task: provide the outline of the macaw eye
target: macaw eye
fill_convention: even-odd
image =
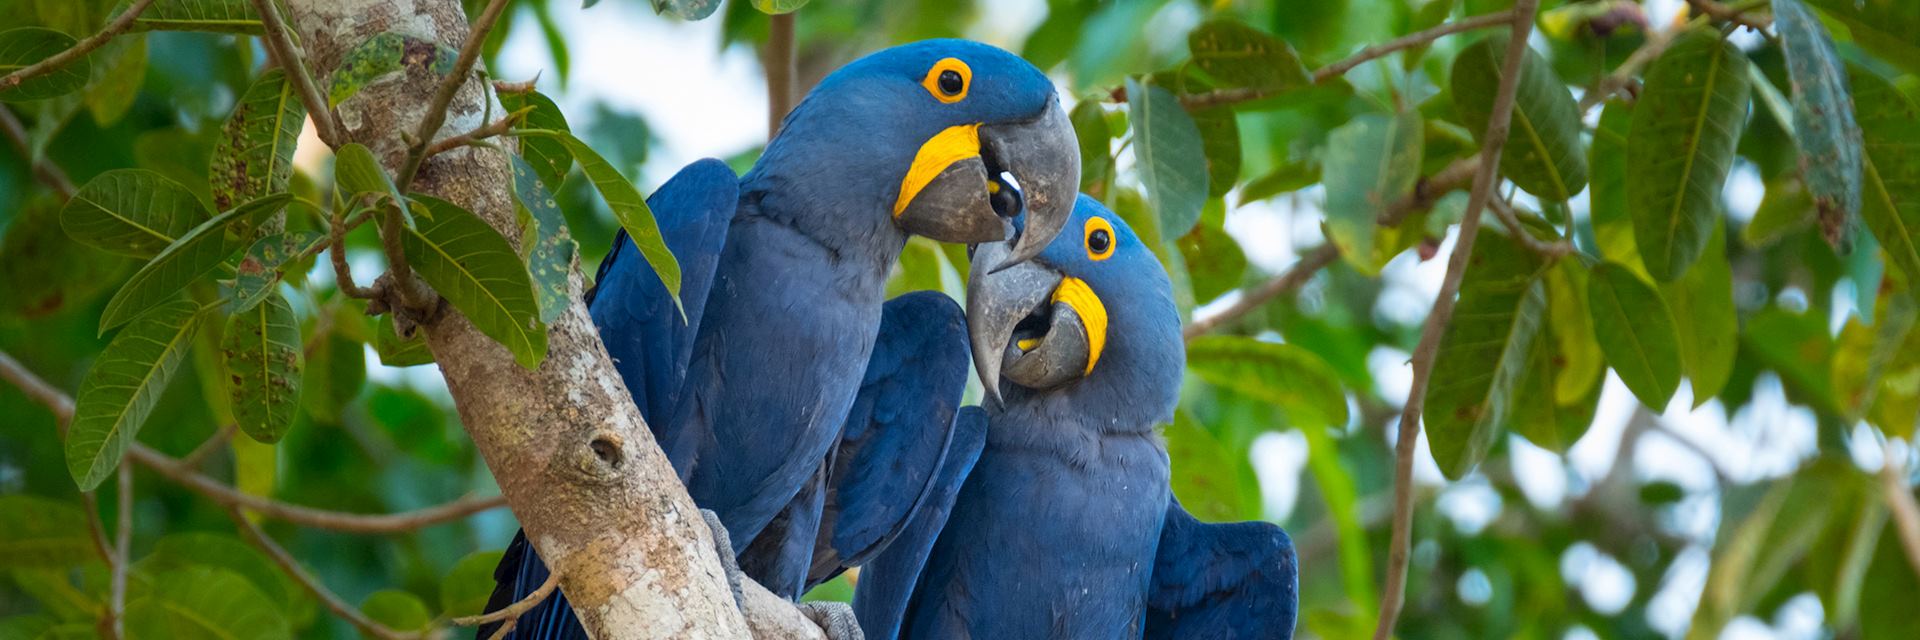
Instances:
[[[926,90],[942,103],[953,103],[965,98],[970,87],[971,77],[971,69],[967,64],[955,58],[944,58],[935,63],[928,71],[921,83]]]
[[[1085,245],[1088,257],[1092,260],[1097,261],[1106,259],[1112,255],[1114,248],[1112,225],[1103,218],[1095,217],[1089,219],[1085,231]]]

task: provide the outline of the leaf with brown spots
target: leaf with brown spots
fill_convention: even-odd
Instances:
[[[270,194],[285,192],[292,173],[292,157],[307,113],[294,88],[277,69],[262,75],[244,94],[225,124],[222,137],[216,145],[211,163],[210,179],[215,208],[222,211]]]

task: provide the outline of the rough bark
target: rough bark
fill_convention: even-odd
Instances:
[[[589,632],[596,638],[741,638],[749,636],[747,621],[735,604],[708,528],[653,439],[616,372],[578,295],[584,281],[576,264],[570,281],[575,301],[549,329],[549,356],[536,371],[519,367],[507,351],[450,308],[422,325],[466,428],[540,555],[562,576],[561,585]],[[381,32],[396,32],[458,49],[469,33],[459,0],[290,0],[290,20],[322,85],[326,86],[346,52]],[[367,144],[393,173],[404,163],[407,144],[399,133],[416,128],[439,79],[427,70],[415,67],[370,86],[337,107],[344,141]],[[468,208],[511,237],[517,237],[508,166],[500,150],[468,147],[433,156],[422,169],[414,188]],[[474,74],[450,104],[442,137],[481,126],[485,112],[502,113],[488,87]],[[803,619],[793,606],[780,601],[762,616],[777,620]],[[772,634],[781,637],[819,636],[819,628],[778,625]]]

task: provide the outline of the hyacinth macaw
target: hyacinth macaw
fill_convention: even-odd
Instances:
[[[931,503],[915,514],[904,533],[863,569],[853,607],[868,638],[1291,638],[1297,604],[1297,577],[1291,541],[1279,527],[1266,523],[1204,524],[1194,519],[1170,496],[1168,455],[1155,427],[1172,420],[1185,361],[1179,316],[1164,268],[1120,218],[1083,195],[1063,232],[1036,259],[999,272],[975,269],[969,283],[967,308],[975,365],[988,392],[984,445],[976,460],[945,460]],[[1008,252],[1003,242],[979,246],[974,260],[993,262]],[[964,442],[951,450],[961,457],[973,448]]]
[[[1014,264],[1040,252],[1065,223],[1078,179],[1078,145],[1052,84],[1041,71],[1009,52],[965,40],[932,40],[890,48],[854,61],[824,78],[790,114],[753,169],[738,179],[712,160],[691,165],[648,199],[663,236],[681,264],[684,322],[660,282],[622,233],[602,267],[588,305],[604,341],[650,427],[698,505],[716,514],[749,576],[789,599],[846,563],[870,557],[903,527],[944,455],[966,374],[964,316],[955,303],[918,296],[884,305],[884,283],[910,235],[964,243],[1007,240],[1015,214],[1028,219],[1004,262]],[[531,592],[547,573],[524,540],[517,538],[499,567],[493,610]],[[539,608],[521,619],[522,629],[545,629],[543,609],[558,609],[550,628],[578,630],[564,604]],[[821,568],[813,560],[823,548],[832,551]]]

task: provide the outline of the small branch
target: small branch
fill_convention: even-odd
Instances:
[[[523,119],[525,111],[514,113],[461,134],[444,139],[432,145],[427,152],[428,158],[450,150],[474,144],[487,139],[505,134]]]
[[[1377,219],[1377,224],[1386,227],[1396,227],[1408,216],[1415,212],[1429,209],[1444,195],[1469,184],[1473,180],[1480,163],[1480,153],[1456,161],[1432,175],[1421,179],[1410,194],[1389,204]]]
[[[777,134],[782,122],[797,101],[797,64],[795,26],[796,17],[794,12],[770,16],[768,41],[763,62],[767,79],[768,103],[768,138],[772,139]]]
[[[461,626],[480,626],[497,622],[502,624],[490,637],[491,640],[503,638],[516,626],[519,618],[550,596],[559,585],[560,572],[551,570],[546,580],[533,592],[524,598],[502,609],[480,615],[455,618],[452,623]]]
[[[319,89],[299,49],[290,36],[287,25],[274,0],[251,0],[262,20],[266,49],[274,61],[294,84],[322,140],[330,146],[337,147],[346,142],[345,133],[333,115],[326,97]]]
[[[1916,575],[1920,577],[1920,506],[1907,482],[1903,461],[1897,458],[1892,447],[1884,446],[1885,459],[1879,475],[1882,482],[1882,493],[1892,515],[1906,556]]]
[[[1380,640],[1391,638],[1404,600],[1410,549],[1412,506],[1412,466],[1424,400],[1442,334],[1450,321],[1457,296],[1480,224],[1481,213],[1498,181],[1498,164],[1509,133],[1521,61],[1525,55],[1538,0],[1516,0],[1511,34],[1492,110],[1467,207],[1442,285],[1412,358],[1413,378],[1400,419],[1396,450],[1394,512],[1387,581],[1374,638]]]
[[[113,561],[111,563],[110,596],[108,610],[114,638],[124,638],[124,621],[131,539],[133,527],[132,521],[133,469],[123,462],[118,470],[118,518]]]
[[[30,139],[22,122],[4,105],[0,105],[0,128],[23,160],[29,162],[35,179],[61,195],[63,199],[70,199],[78,190],[64,171],[47,159],[43,158],[35,159]]]
[[[373,292],[359,286],[355,282],[348,264],[344,242],[345,234],[350,231],[352,225],[346,224],[343,213],[337,206],[330,217],[329,236],[330,260],[335,276],[336,287],[342,294],[355,299],[369,299],[373,297]]]
[[[1646,41],[1637,49],[1617,68],[1598,82],[1594,88],[1583,95],[1579,103],[1579,112],[1583,114],[1603,102],[1622,89],[1632,85],[1636,73],[1666,50],[1679,34],[1705,23],[1705,15],[1680,26],[1648,34]]]
[[[138,17],[155,0],[135,0],[128,9],[115,18],[101,31],[78,42],[74,46],[43,60],[0,77],[0,91],[16,88],[27,80],[43,75],[66,66],[86,56],[130,28]]]
[[[1316,273],[1338,258],[1338,249],[1329,241],[1303,256],[1284,272],[1272,278],[1251,290],[1244,292],[1241,298],[1228,308],[1208,317],[1196,319],[1183,330],[1185,340],[1189,342],[1221,326],[1238,319],[1257,309],[1279,295],[1298,289]]]
[[[269,537],[239,509],[230,507],[226,512],[242,533],[250,542],[263,551],[286,573],[297,581],[336,616],[345,620],[364,633],[383,640],[401,640],[427,637],[428,632],[404,633],[385,626],[369,618],[341,599],[302,567],[294,557]]]
[[[105,531],[105,526],[99,515],[99,505],[95,492],[87,491],[81,493],[91,539],[97,552],[108,567],[110,572],[118,572],[119,563],[113,544],[109,541]],[[117,640],[124,637],[122,624],[116,609],[109,605],[102,613],[97,625],[97,630],[102,637]]]
[[[404,194],[409,190],[423,163],[433,139],[445,123],[447,109],[460,88],[466,84],[468,77],[478,60],[488,35],[500,15],[508,4],[508,0],[490,0],[478,19],[474,21],[452,69],[438,86],[422,117],[418,130],[413,134],[406,162],[396,184]],[[405,268],[401,265],[394,265],[397,273]]]
[[[1550,241],[1539,239],[1525,227],[1519,219],[1518,214],[1504,198],[1490,198],[1489,205],[1496,216],[1519,243],[1528,249],[1549,258],[1555,258],[1566,255],[1573,250],[1572,246],[1564,240]]]
[[[1745,9],[1726,6],[1713,0],[1687,0],[1688,4],[1697,12],[1720,21],[1733,23],[1763,33],[1771,24],[1771,18],[1752,15]]]
[[[64,438],[67,424],[72,418],[74,407],[72,398],[62,391],[47,383],[6,352],[0,351],[0,379],[5,379],[37,403],[48,408],[56,419],[58,432]]]
[[[221,427],[214,434],[197,446],[187,455],[178,460],[178,464],[184,468],[193,469],[199,468],[205,459],[225,446],[237,431],[237,425],[230,423]],[[321,315],[319,321],[325,321],[331,316]]]

